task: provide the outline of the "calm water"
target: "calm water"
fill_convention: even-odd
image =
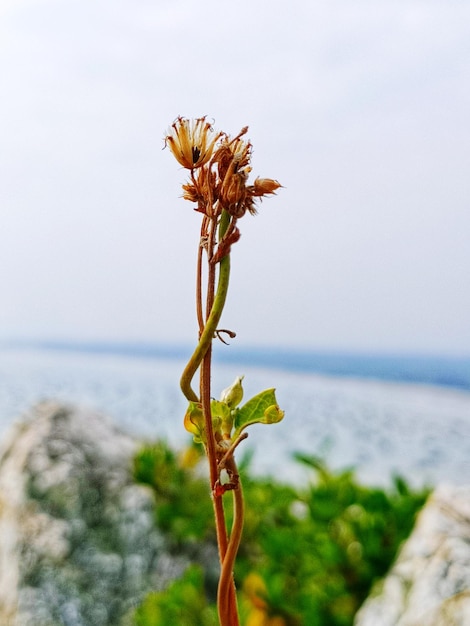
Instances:
[[[387,484],[392,473],[401,473],[416,484],[441,482],[470,483],[470,388],[465,384],[468,361],[450,360],[447,369],[444,361],[402,359],[395,357],[377,359],[375,370],[372,357],[353,357],[347,369],[344,358],[319,355],[314,367],[297,362],[294,353],[277,353],[264,363],[261,355],[244,355],[250,367],[241,367],[235,363],[219,363],[214,378],[214,395],[233,381],[236,375],[245,374],[245,399],[267,387],[276,387],[279,403],[286,413],[284,421],[277,425],[252,427],[244,449],[254,449],[253,469],[259,473],[270,473],[287,480],[306,480],[305,470],[292,461],[292,452],[297,450],[325,456],[335,468],[355,466],[362,478],[370,483]],[[178,356],[149,354],[136,356],[115,353],[4,349],[0,353],[0,435],[30,406],[42,399],[53,398],[90,407],[111,415],[124,430],[145,438],[164,437],[175,445],[183,445],[188,439],[181,422],[187,404],[179,391],[178,380],[185,362]]]

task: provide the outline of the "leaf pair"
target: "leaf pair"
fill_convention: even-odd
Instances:
[[[283,419],[284,413],[279,407],[276,400],[275,389],[268,389],[261,392],[246,402],[241,408],[236,408],[243,396],[242,377],[237,377],[232,386],[224,390],[221,395],[221,400],[211,400],[211,414],[214,433],[226,440],[236,440],[244,429],[253,424],[259,423],[264,424],[277,423]],[[193,434],[195,443],[206,443],[207,441],[204,417],[201,404],[196,402],[190,402],[184,418],[184,425],[187,431]]]

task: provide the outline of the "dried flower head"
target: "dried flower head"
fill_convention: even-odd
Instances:
[[[197,204],[197,210],[203,213],[212,214],[212,210],[215,200],[214,196],[217,186],[217,177],[208,164],[191,173],[190,182],[182,185],[183,191],[183,198]]]
[[[249,141],[245,141],[241,138],[247,131],[249,127],[244,127],[240,133],[233,140],[228,137],[224,137],[214,155],[213,160],[218,166],[219,177],[223,181],[227,174],[232,174],[238,172],[245,171],[250,172],[251,168],[247,169],[251,159],[252,145]]]
[[[220,180],[219,197],[220,202],[223,208],[236,218],[242,217],[246,211],[250,209],[246,202],[247,198],[247,184],[249,173],[252,171],[250,165],[252,146],[249,141],[244,141],[241,137],[247,132],[248,128],[244,127],[240,133],[233,139],[227,137],[223,139],[219,147],[214,154],[213,161],[217,163],[218,175]]]
[[[235,219],[242,217],[247,211],[252,214],[256,213],[255,203],[264,196],[272,194],[281,186],[276,180],[265,178],[256,178],[253,184],[248,185],[248,180],[251,169],[252,143],[244,139],[249,127],[244,127],[233,139],[222,132],[216,132],[204,117],[193,120],[178,117],[171,127],[165,139],[166,144],[180,164],[191,171],[190,179],[183,187],[183,198],[197,204],[196,210],[212,218],[217,218],[224,209]]]
[[[216,143],[223,133],[219,132],[215,132],[210,123],[206,121],[206,117],[198,118],[194,120],[189,120],[182,117],[178,117],[169,130],[164,143],[168,145],[171,151],[179,163],[184,167],[191,170],[203,166],[211,159],[214,147]]]

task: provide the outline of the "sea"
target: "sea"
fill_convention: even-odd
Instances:
[[[320,457],[336,470],[354,470],[360,480],[370,485],[387,486],[397,474],[416,486],[435,486],[442,483],[460,485],[470,483],[470,358],[397,355],[348,354],[267,348],[215,350],[213,374],[213,393],[215,397],[238,376],[244,375],[245,400],[265,389],[274,387],[279,405],[286,413],[279,424],[250,426],[248,439],[240,445],[238,455],[249,460],[252,472],[282,481],[304,483],[316,478],[295,459],[295,453]],[[186,346],[37,342],[33,344],[0,346],[0,438],[35,404],[46,399],[56,399],[66,403],[84,406],[112,417],[123,430],[147,442],[162,438],[177,448],[187,445],[190,437],[183,427],[183,417],[187,404],[179,389],[179,377],[192,350]]]

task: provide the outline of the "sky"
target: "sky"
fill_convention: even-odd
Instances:
[[[262,202],[258,216],[245,216],[239,223],[242,236],[232,251],[232,279],[222,326],[236,332],[239,345],[265,345],[339,351],[398,352],[470,355],[470,3],[457,0],[240,0],[231,3],[214,0],[2,0],[0,12],[0,339],[39,339],[187,343],[195,340],[194,283],[200,217],[181,195],[187,174],[163,147],[163,138],[176,116],[208,116],[216,128],[234,135],[247,124],[253,147],[253,175],[278,179],[284,185],[277,195]]]

